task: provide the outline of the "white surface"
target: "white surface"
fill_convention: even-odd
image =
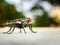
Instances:
[[[3,34],[3,32],[6,32],[9,28],[10,27],[6,27],[4,28],[0,28],[0,45],[2,44],[3,45],[60,45],[60,28],[46,28],[48,27],[42,28],[34,28],[32,29],[38,33],[33,33],[27,28],[25,28],[27,33],[25,34],[23,30],[22,29],[22,33],[19,33],[19,29],[17,27],[15,30],[12,34]]]

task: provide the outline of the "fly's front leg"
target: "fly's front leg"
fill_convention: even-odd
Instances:
[[[36,32],[32,30],[32,24],[29,24],[29,28],[31,32],[36,33]]]

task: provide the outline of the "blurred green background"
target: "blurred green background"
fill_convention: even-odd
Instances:
[[[0,26],[2,26],[2,22],[3,23],[7,21],[16,19],[21,18],[25,18],[25,17],[22,12],[17,12],[15,6],[7,3],[3,0],[0,0]]]
[[[34,21],[32,25],[34,26],[32,27],[46,27],[55,26],[55,27],[59,25],[60,25],[60,21],[59,24],[56,20],[55,22],[55,18],[50,17],[47,11],[45,11],[43,7],[38,5],[38,3],[41,3],[42,1],[46,1],[50,3],[52,6],[56,6],[60,5],[60,0],[38,0],[38,2],[32,7],[30,11],[35,11],[40,9],[44,12],[42,13],[44,14],[40,15],[38,13],[32,16],[34,16]],[[6,2],[5,0],[0,0],[0,27],[3,25],[1,24],[7,21],[21,18],[26,18],[26,17],[23,11],[19,12],[17,11],[15,6]]]

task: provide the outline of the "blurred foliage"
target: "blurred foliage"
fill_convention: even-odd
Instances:
[[[60,0],[46,0],[49,2],[54,5],[60,5]]]
[[[9,20],[13,20],[19,18],[25,18],[25,17],[22,12],[17,12],[15,6],[13,5],[11,5],[7,3],[3,0],[0,0],[0,27],[4,21],[5,22]]]
[[[60,0],[39,0],[40,2],[43,1],[48,1],[49,2],[53,5],[60,5]]]
[[[38,13],[35,17],[35,24],[34,22],[33,26],[38,27],[47,27],[51,25],[52,24],[56,25],[59,24],[55,21],[53,21],[55,20],[50,17],[49,16],[47,12],[46,12],[42,6],[38,6],[38,2],[31,10],[31,11],[36,10],[37,10],[41,9],[43,12],[43,14],[42,15],[38,15]]]
[[[32,25],[35,27],[48,27],[52,24],[56,25],[56,27],[58,23],[55,21],[53,21],[55,20],[51,18],[46,15],[41,15],[43,16],[36,16],[35,19],[35,23]]]
[[[49,22],[49,20],[47,12],[41,7],[39,8],[42,9],[44,14],[42,16],[38,15],[35,16],[35,23],[36,25],[34,26],[43,27],[50,25],[49,24],[48,20]],[[34,9],[36,8],[35,6]],[[38,10],[38,7],[37,8]]]

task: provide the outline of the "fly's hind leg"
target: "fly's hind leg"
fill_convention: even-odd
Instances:
[[[6,32],[2,32],[5,33],[9,33],[11,31],[12,27],[12,25],[9,30]]]
[[[9,30],[8,29],[7,33],[11,31],[12,27],[12,25]]]
[[[15,27],[16,26],[14,26],[12,31],[9,33],[7,34],[10,34],[14,31]]]

